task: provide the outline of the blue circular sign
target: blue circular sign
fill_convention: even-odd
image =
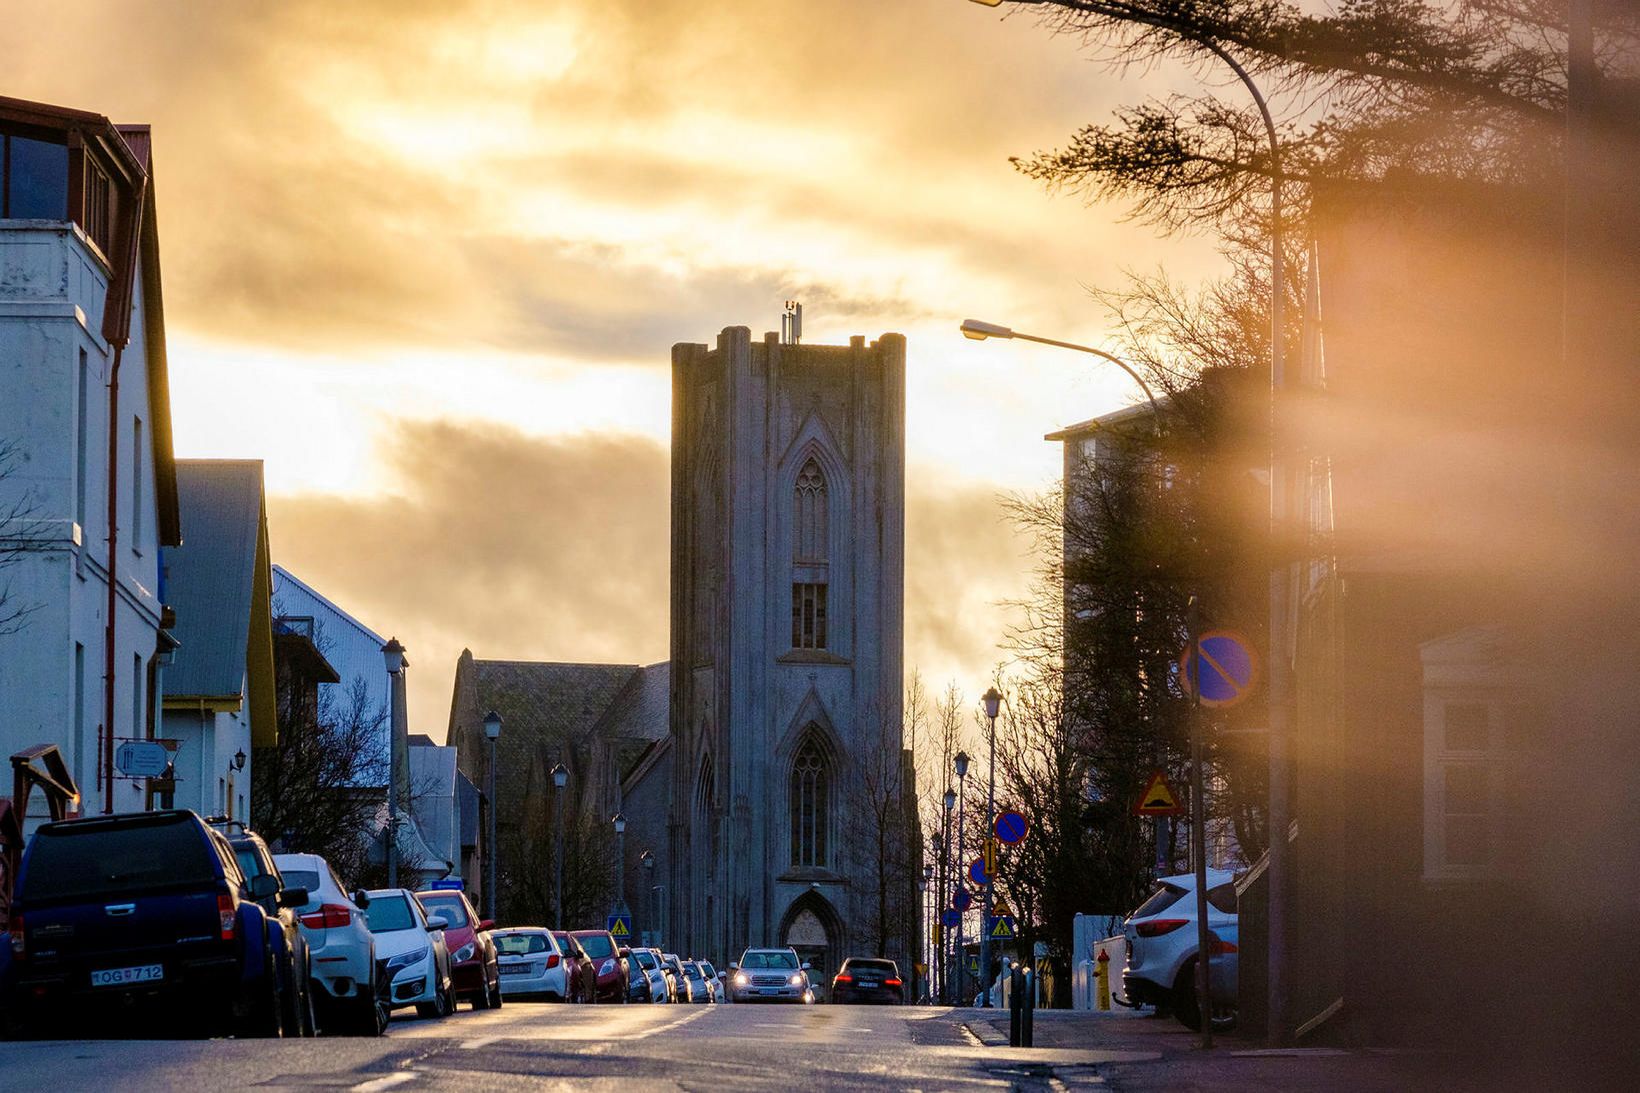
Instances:
[[[1028,823],[1025,816],[1017,811],[1007,810],[998,814],[994,822],[994,831],[997,838],[1005,844],[1016,844],[1024,839],[1028,830]]]
[[[968,870],[968,877],[977,885],[983,886],[989,883],[989,878],[985,870],[984,857],[973,859]]]
[[[964,887],[959,887],[956,891],[952,901],[953,908],[959,913],[967,910],[972,904],[972,894]]]
[[[961,913],[953,909],[948,909],[942,912],[940,921],[945,927],[954,928],[960,924],[961,920]]]
[[[1200,704],[1210,707],[1226,707],[1235,705],[1244,699],[1256,685],[1258,672],[1256,655],[1250,642],[1243,636],[1233,631],[1220,630],[1203,632],[1194,644],[1186,648],[1180,659],[1183,680],[1187,694],[1199,691]],[[1198,645],[1200,649],[1200,664],[1192,653]]]

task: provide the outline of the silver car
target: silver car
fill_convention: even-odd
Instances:
[[[739,961],[728,965],[731,973],[729,983],[731,1000],[738,1003],[764,1001],[803,1003],[812,999],[807,973],[811,965],[801,961],[793,948],[750,948],[744,951]]]

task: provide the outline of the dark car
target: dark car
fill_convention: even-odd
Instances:
[[[306,901],[306,889],[302,889],[303,899],[294,903],[280,901],[286,885],[264,841],[237,822],[212,818],[206,822],[227,837],[252,897],[266,914],[281,986],[281,1024],[285,1037],[314,1036],[316,1027],[311,959],[307,941],[300,928],[299,910]]]
[[[594,990],[594,1002],[624,1003],[629,1001],[627,962],[619,955],[617,943],[607,930],[572,931],[572,936],[592,963],[595,971]]]
[[[566,966],[567,994],[564,1000],[573,1003],[590,1003],[596,1001],[597,970],[594,962],[569,932],[553,931],[554,938],[558,941]]]
[[[438,915],[446,918],[445,939],[450,955],[454,982],[458,997],[469,1001],[475,1009],[500,1008],[502,1002],[497,954],[490,932],[495,927],[492,920],[480,920],[466,895],[461,891],[436,890],[416,893],[416,898],[429,916]]]
[[[904,1000],[904,985],[894,961],[886,959],[850,957],[845,960],[831,983],[831,999],[832,1003],[876,1003],[901,1004]]]
[[[281,987],[267,914],[254,899],[228,841],[189,810],[169,810],[64,821],[43,825],[30,841],[23,858],[12,917],[14,976],[6,1009],[31,1032],[71,1017],[75,1036],[88,1035],[87,1018],[105,1009],[121,1015],[142,1014],[162,1022],[168,1034],[236,1032],[241,1035],[278,1036],[281,1030]],[[276,905],[287,907],[305,903],[306,891],[289,889],[273,895]],[[269,880],[258,886],[267,899]]]

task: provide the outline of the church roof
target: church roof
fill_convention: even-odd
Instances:
[[[503,737],[497,746],[504,749],[507,738],[516,732],[521,740],[580,740],[594,727],[640,668],[630,664],[595,664],[474,660],[480,715],[494,708],[504,717]]]

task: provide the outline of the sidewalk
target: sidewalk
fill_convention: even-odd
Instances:
[[[1115,1091],[1170,1090],[1224,1093],[1266,1093],[1270,1091],[1384,1093],[1429,1089],[1457,1091],[1527,1088],[1516,1074],[1479,1072],[1455,1059],[1434,1053],[1309,1047],[1269,1050],[1260,1042],[1232,1032],[1216,1034],[1212,1050],[1202,1050],[1199,1036],[1172,1019],[1124,1009],[1107,1012],[1036,1010],[1033,1049],[1008,1049],[1009,1018],[1006,1010],[955,1009],[949,1015],[985,1047],[1019,1060],[1036,1059],[1051,1066],[1062,1078],[1091,1077]]]

